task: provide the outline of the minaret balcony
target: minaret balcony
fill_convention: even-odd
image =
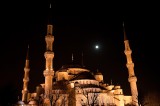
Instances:
[[[30,70],[30,69],[25,67],[24,70],[25,72],[29,72]]]
[[[131,63],[127,63],[126,66],[128,68],[133,68],[134,67],[134,63],[130,62]]]
[[[50,35],[49,35],[45,36],[46,43],[47,42],[53,42],[54,40],[54,36]]]
[[[23,82],[28,82],[29,80],[29,78],[25,78],[24,77]]]
[[[130,50],[126,50],[123,52],[127,55],[132,53],[132,51]]]
[[[22,94],[27,93],[29,91],[26,89],[24,90],[22,90]]]
[[[54,71],[46,70],[43,72],[44,76],[53,76],[54,75]]]
[[[136,82],[137,81],[137,77],[136,76],[132,76],[128,78],[128,81],[131,82]]]
[[[46,51],[44,55],[45,57],[46,58],[53,58],[54,57],[54,53],[51,51],[47,51],[47,53]]]

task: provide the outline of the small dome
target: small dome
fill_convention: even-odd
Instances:
[[[18,101],[17,104],[20,105],[24,105],[24,102],[22,101]]]
[[[100,72],[96,72],[95,75],[102,75],[102,73]]]
[[[32,100],[28,103],[31,105],[36,105],[38,103],[34,100]]]
[[[78,84],[80,83],[76,82],[74,83],[75,87],[78,87],[80,85]]]
[[[117,85],[117,86],[114,87],[114,89],[121,89],[121,87]]]
[[[40,85],[35,86],[38,88],[42,88],[42,86]]]
[[[102,74],[98,69],[97,72],[96,71],[95,75],[102,75]]]

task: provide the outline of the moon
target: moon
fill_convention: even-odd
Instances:
[[[99,49],[99,45],[95,45],[95,49]]]

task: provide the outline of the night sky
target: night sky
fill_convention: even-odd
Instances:
[[[0,73],[0,87],[1,101],[2,99],[2,95],[8,95],[9,93],[14,97],[7,98],[6,96],[3,100],[9,99],[16,100],[18,94],[20,97],[23,84],[23,80],[25,60],[27,51],[27,46],[30,45],[30,76],[29,89],[32,93],[38,84],[44,83],[43,71],[45,70],[45,61],[44,54],[46,45],[45,43],[45,39],[48,20],[50,18],[54,26],[54,36],[55,40],[53,44],[53,50],[55,54],[53,65],[55,71],[59,69],[63,65],[71,63],[72,53],[74,57],[74,61],[81,64],[82,60],[82,52],[83,54],[83,62],[86,67],[94,73],[97,69],[103,73],[105,82],[110,84],[112,79],[112,84],[120,84],[125,95],[130,95],[130,87],[128,81],[128,72],[126,66],[126,58],[124,52],[123,29],[122,23],[124,22],[126,32],[132,51],[132,59],[133,59],[135,74],[138,80],[137,85],[139,91],[157,91],[160,87],[159,82],[160,78],[158,74],[160,70],[159,65],[159,34],[160,36],[159,28],[160,20],[159,22],[158,9],[155,4],[151,9],[152,3],[146,3],[146,5],[137,2],[124,4],[105,2],[98,2],[66,1],[51,1],[52,5],[51,12],[49,9],[49,1],[37,2],[32,2],[28,0],[23,2],[9,1],[4,2],[1,4],[7,6],[1,10],[1,18],[0,22],[1,27],[0,31],[1,35],[1,39],[0,46],[1,50],[0,58],[1,62]],[[100,47],[97,51],[94,47],[97,43]]]

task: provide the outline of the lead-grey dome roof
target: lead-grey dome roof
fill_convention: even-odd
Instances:
[[[78,74],[71,80],[79,80],[84,79],[82,80],[87,79],[91,79],[95,80],[95,78],[92,74],[91,72],[82,72]]]

